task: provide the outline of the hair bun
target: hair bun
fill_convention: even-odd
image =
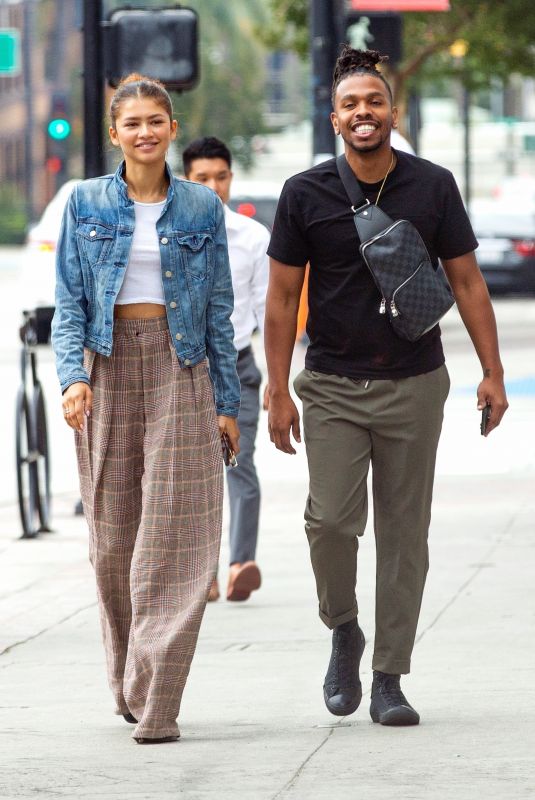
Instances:
[[[382,63],[388,60],[388,56],[380,54],[377,50],[358,50],[353,48],[349,45],[345,44],[342,49],[337,63],[341,72],[353,69],[363,68],[370,70],[376,70],[377,64]]]
[[[122,78],[117,88],[133,83],[146,83],[153,84],[164,89],[166,89],[164,85],[160,80],[138,73],[133,72],[126,76]]]

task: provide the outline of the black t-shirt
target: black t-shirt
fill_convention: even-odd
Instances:
[[[290,266],[310,265],[308,298],[309,312],[307,331],[310,341],[305,362],[307,369],[355,378],[398,379],[428,372],[445,363],[438,325],[414,343],[404,340],[395,334],[386,315],[379,313],[381,296],[359,251],[359,242],[349,201],[338,173],[334,158],[286,180],[279,202],[268,253],[274,259]],[[458,257],[474,250],[478,245],[453,176],[449,171],[424,159],[396,151],[397,164],[386,180],[379,203],[382,210],[394,220],[406,219],[412,222],[422,236],[434,265],[438,266],[438,260]],[[367,184],[360,182],[364,195],[373,203],[381,183]]]

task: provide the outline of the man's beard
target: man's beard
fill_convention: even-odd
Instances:
[[[388,140],[390,136],[391,128],[386,137],[380,138],[378,142],[368,145],[364,143],[361,145],[357,145],[351,140],[343,138],[345,143],[355,152],[360,154],[365,153],[370,153],[375,151],[381,148]]]

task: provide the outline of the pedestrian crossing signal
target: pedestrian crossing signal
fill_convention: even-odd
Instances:
[[[103,39],[104,70],[105,76],[111,85],[116,87],[122,78],[132,72],[150,76],[161,81],[168,89],[180,91],[192,89],[199,80],[198,51],[198,14],[191,8],[179,7],[177,8],[139,9],[128,8],[115,10],[107,21],[102,23]]]

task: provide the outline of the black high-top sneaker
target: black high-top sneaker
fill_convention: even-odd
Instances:
[[[365,637],[355,618],[334,628],[332,639],[332,652],[323,687],[325,704],[331,713],[338,716],[343,716],[351,714],[357,710],[362,698],[362,688],[359,673],[359,667],[365,644]]]
[[[374,671],[371,697],[370,714],[373,721],[385,725],[395,726],[414,725],[418,724],[420,720],[419,715],[406,699],[400,687],[400,676]]]

